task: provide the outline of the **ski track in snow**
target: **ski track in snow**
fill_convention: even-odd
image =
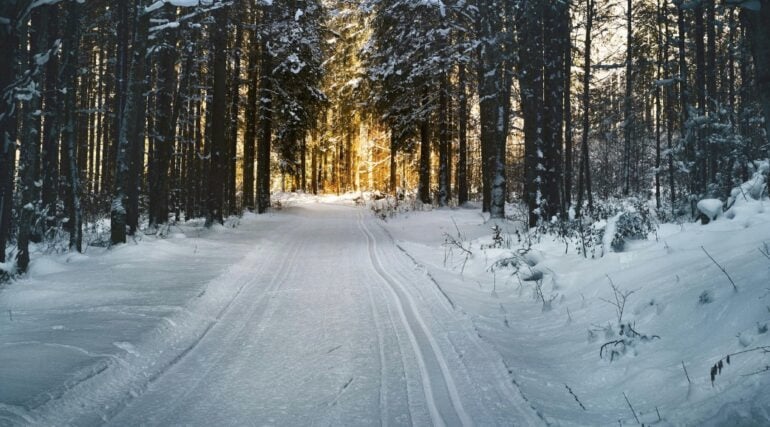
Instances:
[[[257,243],[252,251],[213,281],[189,303],[158,320],[157,328],[136,342],[121,340],[114,344],[122,350],[106,368],[67,389],[64,394],[28,414],[18,414],[26,422],[47,425],[220,425],[224,424],[297,425],[538,425],[544,423],[515,386],[500,356],[480,339],[469,317],[455,307],[443,290],[371,215],[360,209],[345,206],[317,204],[284,209],[278,227],[255,230],[255,238],[274,243],[267,248]]]
[[[463,406],[457,389],[444,357],[416,307],[414,301],[396,281],[385,270],[377,253],[377,248],[375,237],[361,220],[359,226],[366,237],[372,266],[388,288],[398,309],[400,319],[407,331],[413,350],[417,356],[423,382],[423,386],[428,404],[432,421],[436,425],[455,425],[459,422],[463,425],[472,425],[471,420]],[[434,389],[434,383],[441,382],[439,391]],[[444,396],[444,392],[448,393],[448,398]]]

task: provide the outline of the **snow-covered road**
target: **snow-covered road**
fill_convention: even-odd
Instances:
[[[398,249],[388,234],[367,211],[344,206],[315,204],[283,210],[283,226],[260,230],[260,238],[278,243],[274,249],[264,252],[258,245],[223,277],[240,285],[212,322],[192,344],[151,376],[146,385],[126,394],[114,411],[101,419],[115,425],[474,425],[538,424],[542,422],[512,382],[500,357],[480,340],[469,319],[456,311],[441,290]],[[209,288],[223,285],[214,280]]]

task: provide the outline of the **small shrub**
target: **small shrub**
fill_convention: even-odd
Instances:
[[[615,232],[610,246],[617,252],[623,252],[628,241],[635,240],[646,240],[649,233],[655,231],[657,226],[655,219],[646,203],[634,199],[630,208],[621,213],[616,222]]]

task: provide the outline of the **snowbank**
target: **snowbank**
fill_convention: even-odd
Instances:
[[[761,254],[770,248],[770,214],[763,207],[763,201],[748,198],[733,205],[731,215],[710,224],[661,224],[656,239],[631,242],[623,252],[611,252],[598,259],[585,259],[557,238],[545,236],[538,241],[528,238],[522,229],[509,221],[501,224],[505,243],[502,248],[493,246],[491,223],[477,211],[458,210],[410,213],[390,220],[384,225],[410,255],[420,262],[459,308],[473,319],[480,335],[501,354],[527,400],[551,423],[559,425],[603,425],[636,424],[635,415],[644,424],[685,425],[770,425],[770,355],[761,348],[770,349],[770,294],[770,260]],[[463,252],[446,238],[446,233],[456,238],[472,255]],[[703,207],[711,214],[722,209],[715,202]],[[739,288],[735,293],[722,267]],[[617,303],[624,300],[621,320]],[[712,384],[711,369],[717,370]]]

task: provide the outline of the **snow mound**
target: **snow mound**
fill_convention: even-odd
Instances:
[[[697,204],[697,209],[705,216],[711,221],[715,220],[722,216],[723,210],[723,204],[721,200],[717,199],[702,199]]]

